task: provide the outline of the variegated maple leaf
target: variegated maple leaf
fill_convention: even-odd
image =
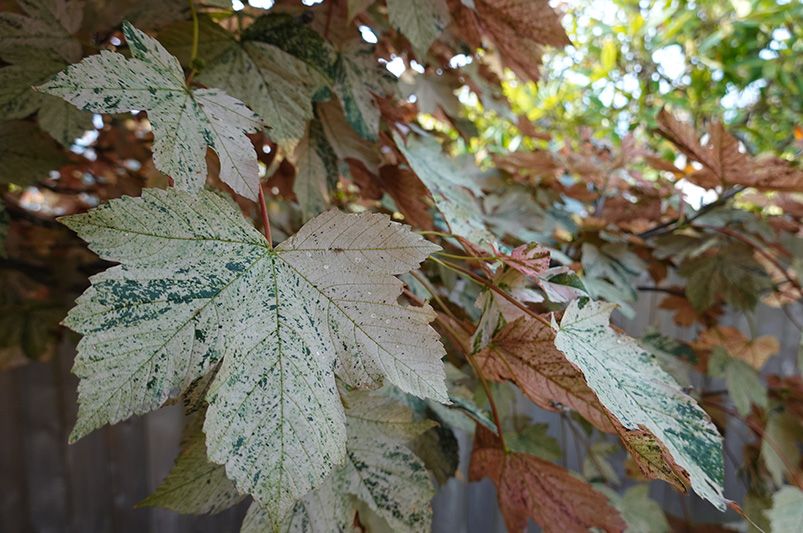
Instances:
[[[249,493],[273,516],[280,517],[302,496],[322,483],[329,472],[346,458],[345,416],[335,384],[335,374],[354,387],[374,387],[386,380],[408,393],[447,402],[441,345],[437,334],[428,324],[433,318],[432,308],[398,305],[402,284],[395,276],[413,269],[437,247],[386,216],[375,214],[348,215],[333,210],[318,216],[274,250],[224,197],[204,191],[196,195],[176,190],[145,189],[142,198],[126,197],[64,220],[104,259],[121,263],[96,276],[64,323],[83,335],[73,372],[80,377],[78,422],[70,438],[76,439],[100,426],[153,410],[188,388],[193,381],[220,365],[206,396],[209,405],[204,425],[210,459],[224,466],[240,491]]]
[[[557,331],[555,345],[573,365],[580,369],[591,390],[595,392],[600,402],[623,427],[632,432],[647,432],[659,442],[661,447],[687,474],[694,492],[724,511],[729,501],[723,495],[724,473],[722,439],[709,417],[656,362],[653,356],[644,351],[633,338],[616,333],[609,325],[609,317],[615,305],[602,302],[588,302],[582,308],[576,299],[568,306],[559,325],[552,325]]]
[[[220,159],[220,178],[237,193],[254,200],[258,197],[259,181],[256,153],[245,134],[257,131],[261,126],[261,119],[241,102],[218,89],[189,89],[179,62],[157,41],[128,23],[123,23],[123,31],[133,56],[128,60],[121,54],[104,51],[69,67],[38,89],[43,92],[61,97],[83,110],[99,113],[116,113],[137,110],[146,110],[154,133],[153,156],[156,167],[173,178],[178,189],[197,191],[203,187],[207,176],[207,168],[205,158],[207,147],[212,148]]]

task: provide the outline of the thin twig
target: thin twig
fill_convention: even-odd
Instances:
[[[429,259],[441,265],[446,268],[462,274],[468,277],[479,284],[484,286],[495,292],[504,298],[531,317],[537,320],[548,327],[552,327],[552,324],[546,319],[536,313],[521,303],[512,296],[489,281],[468,270],[448,262],[442,261],[430,255]]]
[[[271,233],[271,228],[262,186],[260,184],[259,188],[258,197],[260,208],[260,212],[263,225],[264,233],[269,246],[272,250],[273,244]]]

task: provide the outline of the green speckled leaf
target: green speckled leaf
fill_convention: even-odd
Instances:
[[[47,49],[56,52],[69,62],[77,61],[81,56],[81,43],[71,36],[79,29],[83,16],[83,2],[75,0],[70,1],[62,0],[17,0],[17,4],[26,14],[22,14],[6,12],[0,13],[0,55],[5,61],[5,54],[9,51],[14,51],[24,48]]]
[[[409,441],[433,426],[431,421],[418,422],[410,409],[389,398],[367,393],[355,393],[348,396],[347,424],[348,429],[347,457],[344,465],[332,473],[322,486],[299,501],[283,522],[281,531],[320,533],[332,531],[348,531],[358,506],[355,499],[360,501],[385,521],[395,532],[429,532],[432,516],[430,501],[434,494],[433,484],[424,464],[409,448]],[[258,533],[274,531],[270,517],[255,504],[249,510],[241,533]]]
[[[449,22],[448,10],[445,3],[441,0],[388,0],[387,5],[389,21],[409,39],[418,54],[424,55]]]
[[[214,514],[233,506],[244,499],[245,495],[239,493],[233,482],[228,479],[223,466],[210,462],[207,458],[205,437],[202,431],[203,413],[199,413],[186,425],[182,439],[181,450],[171,471],[151,495],[138,504],[138,507],[161,507],[185,514]]]
[[[155,409],[184,390],[222,360],[216,377],[207,394],[209,405],[204,427],[210,460],[226,466],[227,476],[276,516],[281,516],[302,496],[320,484],[331,469],[345,458],[345,421],[335,384],[335,371],[354,386],[374,386],[386,379],[408,393],[447,402],[442,357],[444,353],[437,334],[428,324],[434,316],[431,309],[396,304],[402,285],[394,276],[411,270],[437,247],[385,216],[374,214],[348,215],[332,210],[310,221],[294,236],[273,250],[229,202],[209,191],[195,195],[175,190],[146,189],[141,199],[124,198],[64,220],[104,259],[122,263],[92,278],[92,287],[82,295],[64,323],[83,335],[73,371],[79,376],[79,417],[71,438],[77,439],[97,427]]]
[[[68,162],[66,155],[52,139],[40,131],[34,124],[24,121],[10,121],[0,123],[0,183],[12,183],[18,185],[27,185],[37,180],[46,178],[49,171],[58,169],[62,165]]]
[[[378,138],[380,113],[379,109],[374,99],[374,95],[383,96],[388,93],[384,78],[386,73],[379,64],[371,47],[352,42],[339,56],[336,65],[336,78],[335,91],[342,103],[346,120],[360,137],[373,142]]]
[[[427,187],[453,233],[461,236],[476,244],[487,244],[495,242],[495,237],[489,232],[484,223],[480,206],[468,189],[471,184],[464,178],[465,173],[444,154],[435,140],[425,140],[410,136],[404,141],[396,134],[394,138],[397,146],[415,173]]]
[[[803,522],[803,491],[796,487],[792,486],[783,486],[773,497],[773,507],[766,513],[769,517],[771,528],[771,533],[789,533],[802,530]]]
[[[723,511],[729,501],[723,497],[724,474],[722,440],[708,416],[657,363],[654,357],[643,350],[634,339],[617,333],[609,327],[609,316],[615,306],[601,302],[589,302],[582,308],[575,299],[568,307],[557,330],[555,345],[582,371],[587,382],[602,403],[623,426],[630,430],[647,429],[664,445],[675,462],[688,472],[695,492]]]
[[[205,158],[207,147],[212,148],[220,158],[220,178],[239,194],[251,199],[257,199],[259,182],[256,154],[245,133],[257,131],[261,125],[260,119],[240,101],[217,89],[190,89],[186,86],[182,70],[176,58],[170,55],[159,42],[125,22],[122,28],[134,58],[126,59],[123,55],[104,51],[71,66],[38,89],[44,92],[61,97],[83,110],[101,113],[127,112],[133,109],[146,110],[154,132],[153,156],[156,167],[174,178],[176,187],[183,190],[197,191],[203,187],[207,174]]]
[[[245,102],[263,118],[268,129],[269,137],[289,152],[303,136],[307,122],[312,118],[312,98],[321,88],[326,86],[326,81],[322,75],[302,61],[274,46],[256,41],[247,41],[240,44],[234,43],[204,70],[199,80],[208,85],[221,88]]]

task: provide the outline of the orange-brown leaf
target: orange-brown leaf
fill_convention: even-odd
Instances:
[[[604,408],[593,391],[587,385],[581,372],[568,361],[554,345],[555,333],[551,328],[532,318],[524,316],[506,325],[494,338],[490,345],[474,355],[481,372],[489,379],[500,382],[511,381],[535,404],[547,410],[560,411],[567,408],[575,410],[601,431],[612,433],[615,429]]]
[[[586,482],[574,476],[564,468],[530,455],[519,453],[507,453],[501,449],[496,436],[483,427],[478,426],[471,461],[469,476],[473,482],[488,476],[496,485],[498,502],[508,530],[512,533],[522,532],[530,518],[547,533],[557,532],[565,533],[586,531],[591,528],[597,528],[609,532],[619,532],[625,530],[625,524],[618,512],[611,506],[606,497]]]

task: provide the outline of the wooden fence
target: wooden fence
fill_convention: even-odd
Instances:
[[[161,509],[135,509],[134,505],[156,487],[169,470],[176,455],[183,422],[179,407],[170,407],[99,430],[72,445],[67,445],[67,437],[76,417],[76,378],[69,373],[74,353],[72,346],[65,341],[54,359],[47,363],[38,363],[0,373],[0,532],[73,533],[212,533],[237,532],[247,503],[214,516],[183,516]],[[504,528],[493,498],[493,488],[488,481],[469,484],[459,479],[453,479],[440,490],[433,503],[435,514],[433,531],[448,533],[484,533],[503,532]],[[765,372],[790,374],[801,336],[778,309],[762,308],[756,315],[757,333],[776,336],[782,344],[782,353],[768,363]],[[689,337],[691,332],[678,331],[668,314],[657,310],[657,294],[646,294],[638,304],[636,319],[622,323],[632,334],[640,334],[651,324],[668,334]],[[663,484],[656,481],[651,489],[653,497],[677,514],[681,514],[681,503],[697,517],[712,520],[722,519],[711,507],[692,496],[682,498]],[[726,456],[726,495],[740,498],[744,491],[736,474],[739,466]],[[555,437],[560,438],[560,418],[522,403],[523,408],[540,421],[548,422]],[[749,433],[734,424],[730,431],[727,445],[736,451]],[[565,464],[571,468],[579,468],[570,438],[564,435]],[[470,442],[466,436],[460,436],[461,464],[465,472]],[[742,327],[746,326],[735,315],[725,322]]]

